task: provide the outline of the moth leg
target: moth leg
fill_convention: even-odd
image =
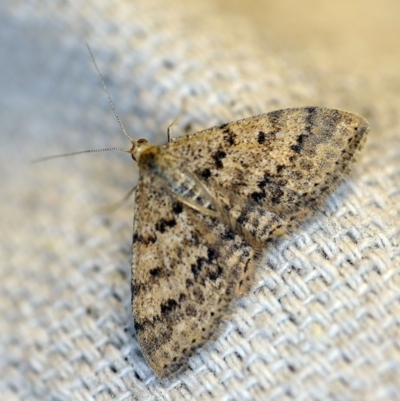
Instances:
[[[127,194],[125,194],[123,198],[116,202],[105,206],[100,209],[103,212],[108,213],[112,213],[114,212],[122,206],[130,197],[136,190],[137,189],[137,185],[134,186],[134,187],[129,190]]]

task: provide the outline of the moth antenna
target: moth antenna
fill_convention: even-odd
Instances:
[[[87,48],[92,61],[102,83],[104,89],[108,98],[109,103],[124,135],[130,140],[133,145],[137,142],[129,136],[124,127],[120,118],[116,111],[115,107],[108,90],[103,77],[98,67],[93,54],[89,45],[86,43]],[[131,153],[131,149],[125,149],[114,147],[110,148],[98,149],[87,150],[75,152],[61,154],[48,156],[35,159],[31,161],[31,164],[35,164],[41,162],[52,159],[59,158],[81,154],[88,153],[96,152],[100,152],[114,150],[122,151],[127,153]]]
[[[31,161],[31,164],[35,164],[41,162],[51,159],[59,158],[64,157],[70,156],[87,153],[98,152],[108,151],[112,150],[116,150],[125,152],[130,153],[130,149],[126,149],[113,147],[113,148],[96,149],[74,152],[62,154],[54,155],[38,158]]]
[[[117,113],[113,102],[110,95],[107,87],[104,80],[99,68],[95,60],[94,56],[88,43],[86,43],[86,45],[92,61],[97,72],[101,80],[104,89],[107,95],[109,103],[118,122],[122,131],[124,134],[132,143],[136,142],[134,139],[129,136],[124,127]]]

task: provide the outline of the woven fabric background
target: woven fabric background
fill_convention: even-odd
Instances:
[[[368,39],[379,38],[395,16],[396,1],[385,1],[386,8],[367,2],[369,9],[346,21],[347,11],[343,9],[343,24],[326,21],[326,36],[315,31],[313,47],[305,40],[291,52],[287,39],[303,32],[295,22],[308,10],[318,22],[318,8],[313,1],[293,2],[288,25],[282,28],[275,2],[257,2],[261,9],[247,8],[245,2],[194,2],[145,0],[127,1],[0,0],[0,167],[1,171],[0,212],[0,399],[8,400],[379,400],[400,399],[400,83],[390,49],[368,48]],[[50,154],[112,146],[129,147],[118,126],[86,50],[85,41],[90,44],[124,124],[133,138],[143,137],[158,144],[166,141],[166,127],[178,114],[184,97],[188,103],[173,135],[192,132],[243,117],[282,108],[310,105],[336,107],[356,112],[368,118],[373,131],[349,178],[328,200],[324,208],[288,238],[278,240],[266,249],[265,259],[257,271],[257,284],[239,304],[217,341],[199,350],[190,361],[190,368],[169,382],[159,382],[144,362],[134,334],[130,296],[130,273],[132,222],[132,200],[111,215],[99,209],[120,199],[135,183],[138,170],[128,155],[112,152],[72,157],[30,166],[29,159]],[[275,36],[260,22],[263,15],[273,21],[287,37]],[[351,45],[358,28],[367,29],[359,47]],[[339,58],[338,46],[346,43],[346,49]],[[356,62],[363,58],[372,62],[367,66]]]

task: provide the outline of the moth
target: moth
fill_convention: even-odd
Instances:
[[[153,146],[144,139],[131,140],[132,145],[129,151],[139,167],[139,178],[136,191],[133,234],[132,301],[136,334],[146,361],[159,378],[169,377],[187,366],[188,359],[198,347],[215,338],[235,299],[247,292],[253,282],[254,270],[269,240],[292,230],[316,209],[337,186],[349,170],[357,152],[364,144],[369,124],[361,117],[350,112],[320,107],[303,107],[276,111],[211,128],[192,135],[180,137],[162,146]]]

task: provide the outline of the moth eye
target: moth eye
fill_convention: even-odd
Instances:
[[[139,144],[147,143],[149,142],[145,139],[140,139],[136,142]]]

